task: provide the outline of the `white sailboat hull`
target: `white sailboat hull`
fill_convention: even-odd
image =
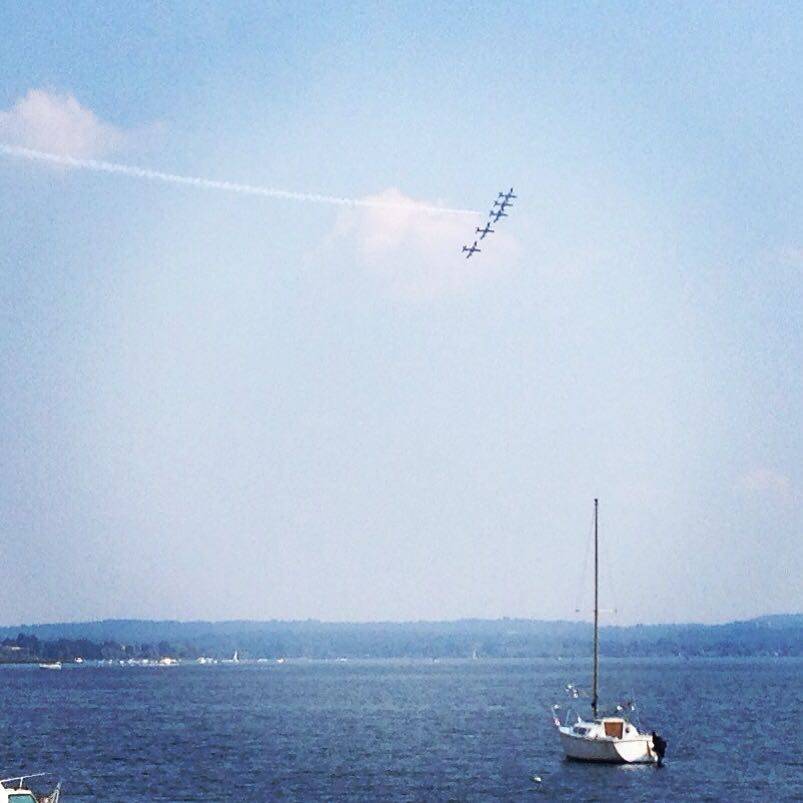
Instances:
[[[655,763],[657,759],[652,749],[651,736],[636,733],[633,737],[618,738],[595,734],[583,735],[574,734],[572,726],[562,726],[558,729],[567,759],[580,761],[610,763]]]

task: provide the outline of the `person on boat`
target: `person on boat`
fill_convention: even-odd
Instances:
[[[667,743],[663,738],[654,731],[652,731],[652,739],[653,749],[657,757],[657,766],[659,767],[663,766],[663,759],[665,754]]]

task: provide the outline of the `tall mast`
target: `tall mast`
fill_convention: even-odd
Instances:
[[[598,587],[598,501],[596,497],[594,503],[594,662],[593,677],[592,710],[595,720],[597,716],[598,694],[599,654],[599,624]]]

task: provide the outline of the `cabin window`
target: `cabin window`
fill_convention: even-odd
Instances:
[[[9,794],[8,799],[12,803],[36,803],[35,799],[31,793],[26,792],[24,793],[13,793]]]
[[[586,735],[588,732],[590,730],[586,727],[578,726],[573,727],[573,732],[579,735]]]
[[[621,739],[623,734],[623,722],[605,722],[604,727],[606,736],[613,737]]]

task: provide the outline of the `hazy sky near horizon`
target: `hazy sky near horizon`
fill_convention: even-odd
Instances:
[[[589,540],[593,497],[600,496],[604,606],[618,609],[612,623],[722,620],[803,609],[803,444],[801,440],[803,220],[803,8],[799,3],[630,3],[102,4],[5,4],[0,55],[0,144],[300,192],[390,201],[399,208],[359,209],[258,197],[91,172],[0,155],[0,552],[5,566],[0,624],[109,617],[206,618],[434,619],[468,617],[577,618],[590,600]],[[469,262],[459,252],[481,218],[425,214],[403,205],[415,202],[481,210],[512,183],[519,197],[511,214]]]

